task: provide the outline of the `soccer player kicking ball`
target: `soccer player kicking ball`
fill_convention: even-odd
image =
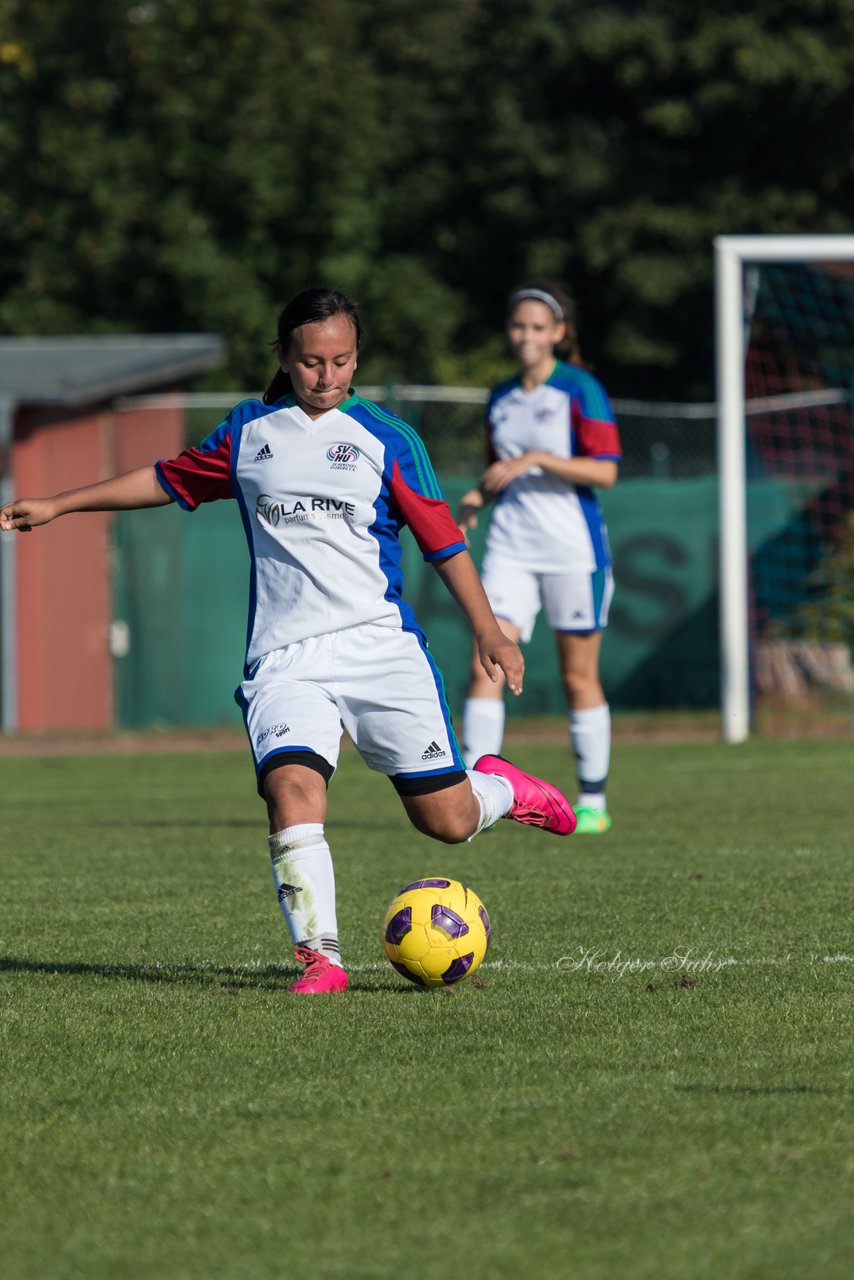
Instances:
[[[389,776],[415,828],[444,843],[462,843],[503,817],[568,836],[577,824],[572,808],[560,791],[493,754],[466,769],[450,720],[441,677],[417,620],[402,594],[400,530],[406,524],[468,619],[485,673],[520,694],[524,666],[519,648],[501,632],[419,436],[404,421],[352,391],[362,329],[356,307],[337,290],[318,288],[299,293],[279,316],[276,351],[281,365],[263,399],[243,401],[202,443],[175,458],[49,498],[14,500],[0,509],[0,529],[25,532],[69,512],[157,507],[174,501],[188,511],[221,497],[238,501],[251,558],[248,641],[243,680],[235,694],[244,716],[261,795],[267,804],[274,883],[303,974],[289,989],[302,995],[341,991],[348,985],[339,949],[333,864],[324,833],[328,783],[336,768],[343,727],[370,768]]]

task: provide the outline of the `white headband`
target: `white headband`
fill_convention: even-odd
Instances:
[[[537,300],[546,304],[552,312],[557,321],[563,321],[564,317],[563,309],[555,298],[544,290],[536,288],[522,289],[513,294],[510,299],[511,310],[518,303],[524,300]]]

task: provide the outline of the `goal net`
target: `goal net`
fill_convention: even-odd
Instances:
[[[725,736],[739,741],[749,723],[771,735],[854,733],[854,426],[854,237],[738,239],[741,270],[741,442],[744,488],[744,618],[746,707],[734,707],[730,688],[730,715],[724,726]],[[727,398],[735,399],[725,382],[719,385],[721,412],[721,477],[725,483],[723,438]],[[721,601],[733,569],[734,545],[721,556]],[[739,666],[731,615],[721,620],[730,630],[730,673]],[[728,494],[721,493],[721,524],[732,515]],[[728,655],[724,654],[725,702]]]

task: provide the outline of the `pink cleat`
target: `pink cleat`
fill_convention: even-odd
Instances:
[[[512,787],[514,801],[506,817],[522,823],[539,827],[554,834],[564,836],[572,834],[578,824],[575,814],[567,798],[552,784],[524,772],[502,757],[494,755],[484,755],[475,763],[474,768],[478,772],[498,775],[506,779]]]
[[[323,994],[332,992],[343,991],[347,988],[348,982],[346,971],[340,966],[333,963],[321,953],[306,947],[295,947],[295,958],[306,966],[303,976],[288,987],[288,991],[303,994]]]

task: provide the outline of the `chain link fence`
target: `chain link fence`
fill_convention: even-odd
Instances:
[[[620,428],[623,451],[620,478],[676,479],[713,474],[716,469],[716,407],[714,403],[662,403],[615,399],[612,403]],[[484,388],[414,386],[363,389],[365,397],[379,400],[414,426],[426,443],[437,471],[448,475],[476,473],[484,463],[484,416],[488,393]]]
[[[620,429],[623,451],[620,478],[684,479],[716,473],[716,407],[714,403],[678,403],[615,399],[612,403]],[[444,476],[475,475],[482,469],[484,458],[484,414],[489,391],[483,388],[404,384],[358,387],[359,393],[398,414],[417,430],[427,446],[437,472]],[[180,398],[185,414],[187,444],[194,444],[205,437],[224,413],[243,398],[260,395],[258,391],[210,394],[189,394]],[[138,407],[177,404],[175,397],[136,397],[121,404]]]

